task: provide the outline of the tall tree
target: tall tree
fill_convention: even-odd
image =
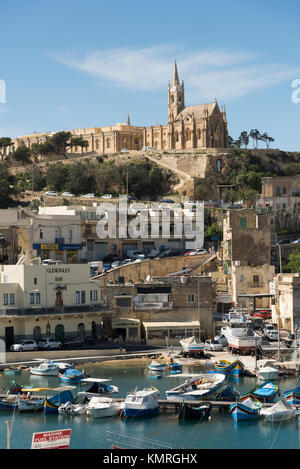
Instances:
[[[240,140],[243,145],[244,143],[244,145],[246,149],[249,143],[249,135],[247,131],[242,131],[240,135],[239,140]]]
[[[88,145],[87,141],[80,137],[73,137],[71,132],[66,132],[62,131],[64,132],[59,132],[50,137],[43,143],[39,145],[39,150],[41,154],[46,155],[53,153],[67,157],[67,151],[73,147],[78,146],[85,149]]]
[[[8,147],[12,146],[13,144],[11,138],[7,137],[1,137],[0,140],[0,155],[3,161],[7,155],[7,151]]]

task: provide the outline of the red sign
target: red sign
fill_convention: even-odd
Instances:
[[[46,432],[34,433],[33,434],[31,449],[67,449],[69,448],[71,433],[71,429],[65,429],[63,430],[59,430]]]

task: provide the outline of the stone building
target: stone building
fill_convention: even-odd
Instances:
[[[300,176],[288,176],[286,177],[262,177],[262,192],[260,198],[257,203],[257,207],[269,210],[275,210],[273,211],[283,210],[290,213],[300,213]]]
[[[278,274],[274,280],[273,285],[273,292],[275,296],[275,303],[272,307],[272,319],[274,323],[278,323],[278,315],[279,319],[280,327],[288,330],[293,333],[300,329],[300,279],[299,272],[295,274]]]
[[[74,146],[67,151],[72,154],[78,153],[87,155],[91,153],[117,153],[124,149],[140,151],[144,147],[151,147],[157,150],[176,150],[204,148],[228,148],[228,134],[225,107],[220,109],[216,99],[213,103],[185,106],[185,90],[183,80],[180,84],[176,61],[175,63],[172,84],[168,83],[168,124],[145,127],[131,125],[129,114],[126,122],[104,127],[81,128],[70,131],[74,137],[80,137],[87,141],[88,146],[84,148]],[[6,150],[8,154],[15,151],[15,149],[23,145],[30,147],[35,143],[44,143],[55,132],[47,132],[18,137],[13,140],[13,145]]]
[[[73,336],[98,335],[101,327],[101,294],[99,286],[90,280],[89,265],[83,265],[65,264],[63,265],[8,265],[0,266],[0,337],[5,340],[7,347],[17,339],[32,338],[37,339],[42,336],[50,336],[60,340],[67,336]]]
[[[199,338],[199,329],[202,338],[214,335],[213,314],[215,310],[215,285],[210,277],[194,276],[175,276],[173,277],[153,277],[151,282],[139,283],[122,283],[110,284],[101,287],[101,293],[103,309],[107,309],[107,320],[105,324],[107,335],[116,339],[120,337],[127,340],[131,338],[137,340],[144,339],[148,345],[165,345],[167,337],[169,345],[179,345],[179,339],[194,335]],[[128,326],[119,327],[121,321]],[[98,283],[97,279],[92,281]]]

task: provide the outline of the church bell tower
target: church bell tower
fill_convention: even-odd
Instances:
[[[172,86],[169,81],[168,86],[168,122],[172,122],[177,119],[178,114],[185,108],[184,101],[184,85],[183,80],[180,86],[176,61],[175,60]]]

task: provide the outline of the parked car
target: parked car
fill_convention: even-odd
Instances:
[[[94,193],[89,193],[82,196],[85,198],[94,198],[95,197]]]
[[[103,264],[103,272],[105,272],[109,270],[111,270],[111,264]]]
[[[35,340],[23,340],[19,342],[11,345],[9,350],[12,351],[16,351],[20,352],[25,351],[34,351],[38,350],[38,346]]]
[[[214,337],[214,341],[215,340],[219,342],[224,346],[227,346],[228,342],[225,336],[226,335],[220,334],[222,335],[218,335]]]
[[[213,339],[214,340],[209,340],[205,341],[205,345],[204,347],[206,350],[217,351],[223,350],[223,345],[220,341]]]
[[[190,249],[184,252],[184,256],[188,256],[189,255],[193,252],[195,252],[195,249]]]
[[[73,194],[69,192],[63,192],[61,195],[64,197],[74,197],[74,194]]]
[[[264,310],[260,311],[258,311],[254,312],[252,316],[255,317],[266,319],[271,319],[272,315],[271,312]]]
[[[123,148],[122,150],[121,148],[121,153],[125,153],[129,152],[129,149],[127,148]]]
[[[44,195],[49,196],[58,196],[58,193],[54,191],[48,191],[44,193],[46,194]]]
[[[63,341],[63,347],[68,348],[73,348],[80,347],[84,344],[84,340],[80,337],[77,337],[73,338],[67,339]]]
[[[206,254],[207,252],[207,250],[203,248],[199,248],[189,253],[190,257],[191,256],[199,254]]]
[[[291,244],[296,244],[300,243],[300,239],[298,239],[292,242],[294,243]]]
[[[276,329],[273,324],[267,323],[269,324],[265,324],[263,331],[263,332],[266,336],[268,333],[268,332],[272,331],[276,331],[277,333],[277,329]]]
[[[126,259],[122,261],[122,265],[125,265],[133,262],[133,259],[128,259],[130,258]]]
[[[106,194],[101,197],[105,199],[109,199],[113,198],[112,194]]]
[[[43,338],[38,341],[38,344],[37,344],[40,349],[44,349],[48,350],[53,349],[61,349],[62,347],[62,343],[59,341],[54,340],[56,339],[50,338]]]
[[[43,259],[42,261],[42,265],[44,265],[57,264],[58,261],[56,261],[52,259]]]
[[[269,330],[266,335],[269,340],[272,341],[278,341],[278,331],[274,329],[275,330]]]
[[[284,239],[277,242],[279,243],[276,244],[280,245],[285,244],[289,244],[292,242],[288,239]]]
[[[115,261],[111,264],[111,268],[116,268],[121,266],[122,264],[122,262],[120,261]]]
[[[175,203],[174,200],[170,199],[166,198],[168,199],[163,199],[159,200],[159,203],[172,203],[170,204]]]

